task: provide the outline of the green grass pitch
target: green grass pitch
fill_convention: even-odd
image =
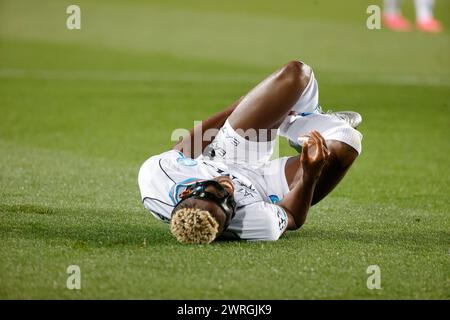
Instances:
[[[0,299],[91,299],[95,298],[196,299],[450,299],[450,240],[449,195],[450,111],[450,2],[437,1],[436,14],[447,28],[443,34],[400,33],[366,29],[367,5],[382,1],[283,1],[77,1],[81,8],[81,30],[66,29],[66,8],[72,1],[0,0]],[[335,110],[352,109],[362,113],[363,153],[339,187],[311,211],[305,226],[274,243],[217,243],[205,246],[178,245],[165,226],[147,213],[140,203],[137,181],[138,168],[150,156],[169,149],[172,129],[187,127],[226,106],[282,64],[293,59],[300,59],[313,66],[319,82],[322,107]],[[67,266],[78,265],[81,269],[81,290],[67,290]],[[368,265],[381,267],[381,290],[370,290],[366,287]],[[295,154],[283,140],[280,145],[281,155]],[[405,14],[413,16],[412,4],[406,3]]]

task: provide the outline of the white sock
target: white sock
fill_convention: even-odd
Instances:
[[[310,79],[302,94],[299,99],[294,105],[291,109],[295,114],[286,116],[284,120],[280,126],[279,134],[282,136],[288,137],[287,133],[285,132],[291,123],[296,119],[297,115],[302,115],[309,114],[320,113],[319,109],[318,100],[319,100],[318,85],[312,70],[310,70]],[[296,140],[297,136],[292,140]],[[305,66],[309,68],[306,64]]]
[[[351,146],[360,154],[362,147],[361,141],[362,139],[362,134],[355,129],[349,126],[346,122],[339,118],[328,114],[312,114],[305,116],[292,116],[290,122],[283,123],[283,124],[280,128],[279,135],[288,138],[297,143],[298,136],[307,135],[310,131],[315,130],[319,132],[326,140],[335,140],[343,142]]]
[[[401,14],[401,0],[384,0],[384,14],[391,15],[396,15]]]
[[[416,19],[418,21],[425,21],[433,19],[434,0],[414,0],[415,5]]]
[[[305,65],[303,66],[310,69],[310,79],[301,96],[294,106],[293,106],[291,110],[299,114],[304,113],[313,113],[317,112],[318,108],[319,95],[318,90],[318,84],[315,78],[314,72],[310,68],[309,66]]]

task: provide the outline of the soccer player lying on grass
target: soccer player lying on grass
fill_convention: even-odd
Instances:
[[[151,157],[141,167],[138,180],[144,206],[157,218],[170,224],[171,231],[178,241],[184,243],[208,243],[220,238],[230,238],[250,240],[276,240],[287,230],[296,230],[303,225],[310,207],[320,201],[338,184],[361,151],[361,135],[355,128],[362,120],[359,114],[353,112],[323,113],[318,103],[318,85],[310,66],[293,60],[268,77],[247,94],[223,111],[207,119],[193,129],[178,142],[173,150]],[[299,155],[271,160],[277,134],[288,138],[290,145],[301,151]]]

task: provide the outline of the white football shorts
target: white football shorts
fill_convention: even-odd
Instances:
[[[270,160],[273,154],[276,140],[262,142],[250,141],[241,136],[230,124],[228,119],[213,141],[205,150],[203,154],[200,158],[226,163],[228,165],[233,165],[248,176],[259,185],[265,186],[266,190],[258,190],[267,195],[275,195],[281,199],[289,190],[285,174],[285,165],[289,157],[282,157],[274,160]]]

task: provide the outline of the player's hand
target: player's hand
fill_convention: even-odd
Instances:
[[[303,143],[301,156],[300,158],[301,164],[303,171],[303,176],[317,180],[321,173],[323,168],[327,162],[329,157],[330,153],[326,145],[325,139],[323,137],[319,132],[315,131],[311,131],[308,136],[308,140]]]

